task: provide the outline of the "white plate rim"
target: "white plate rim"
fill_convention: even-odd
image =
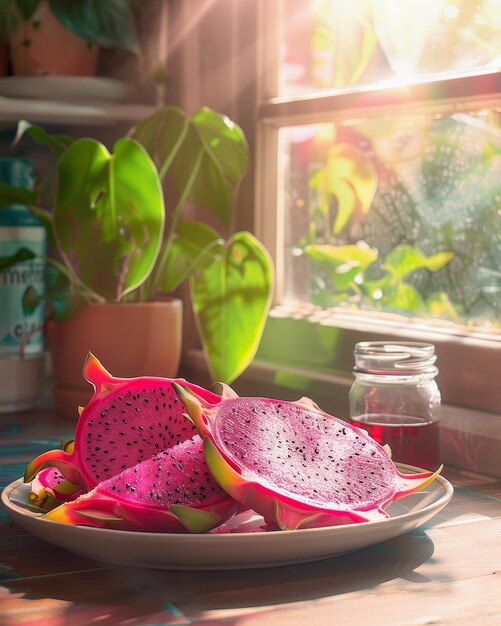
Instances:
[[[24,482],[21,477],[4,488],[1,495],[1,501],[8,511],[23,516],[32,521],[38,520],[46,524],[64,526],[67,532],[76,532],[90,536],[96,532],[100,536],[109,532],[114,536],[128,537],[132,536],[138,540],[155,537],[169,538],[191,543],[198,542],[202,544],[208,540],[212,543],[236,542],[241,541],[245,538],[258,536],[260,541],[276,541],[277,536],[284,535],[290,538],[304,535],[305,533],[316,534],[321,538],[324,534],[345,533],[349,528],[358,533],[369,527],[373,528],[397,520],[402,523],[410,522],[427,514],[428,520],[446,506],[451,499],[454,492],[452,484],[442,476],[438,475],[431,484],[438,482],[443,490],[443,494],[431,503],[423,507],[419,507],[414,510],[384,519],[318,528],[309,528],[294,530],[265,532],[211,533],[196,534],[172,533],[150,533],[142,531],[132,531],[98,528],[86,526],[70,526],[59,522],[43,519],[42,514],[33,512],[23,508],[10,501],[10,495],[15,488]],[[401,470],[420,473],[426,470],[402,463],[396,463],[397,468]],[[75,529],[75,531],[69,531],[69,527]],[[271,539],[263,539],[267,536]]]

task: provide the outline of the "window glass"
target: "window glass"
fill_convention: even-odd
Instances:
[[[448,74],[454,75],[480,68],[499,67],[501,51],[501,0],[351,0],[281,0],[283,30],[277,95],[290,95],[330,88],[338,88],[395,78],[407,80],[426,75]]]
[[[396,115],[349,120],[339,124],[330,123],[283,127],[279,134],[279,188],[283,189],[284,239],[284,303],[311,303],[324,308],[343,307],[447,320],[451,322],[495,329],[501,329],[501,127],[499,110],[483,110],[449,116],[433,115]]]

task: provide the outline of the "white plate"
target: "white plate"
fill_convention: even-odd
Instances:
[[[14,98],[42,100],[64,102],[76,102],[81,103],[122,101],[131,94],[131,86],[123,82],[114,79],[103,77],[32,76],[28,77],[21,76],[17,77],[0,77],[0,96]]]
[[[419,492],[391,504],[387,510],[392,517],[383,520],[324,528],[289,531],[259,532],[241,532],[246,526],[252,528],[253,520],[243,517],[244,524],[236,533],[190,535],[149,533],[113,530],[68,525],[43,519],[40,514],[28,510],[12,501],[11,495],[23,480],[16,481],[5,488],[2,494],[2,501],[12,517],[21,527],[48,542],[85,557],[116,564],[164,569],[203,570],[241,569],[278,566],[324,559],[347,553],[384,541],[411,531],[437,514],[451,499],[453,492],[452,485],[440,475],[428,486]],[[424,471],[410,466],[397,464],[402,471]]]

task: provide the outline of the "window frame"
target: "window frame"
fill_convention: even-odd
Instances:
[[[435,344],[438,356],[439,382],[444,403],[499,414],[501,410],[501,384],[496,382],[496,372],[501,373],[501,333],[490,335],[480,329],[458,328],[439,321],[427,323],[418,318],[405,318],[388,314],[336,311],[330,314],[312,306],[291,307],[283,305],[284,240],[279,225],[284,218],[282,196],[278,185],[279,163],[278,139],[280,127],[292,125],[339,122],[353,117],[391,115],[395,113],[446,115],[490,107],[501,108],[501,71],[481,69],[452,77],[441,75],[423,77],[407,83],[394,79],[371,85],[363,84],[341,89],[330,89],[298,95],[278,96],[273,76],[277,76],[278,45],[280,33],[280,4],[260,1],[259,5],[258,62],[258,78],[256,120],[255,233],[268,249],[275,263],[276,275],[275,297],[269,321],[255,365],[255,370],[300,372],[304,380],[322,380],[345,392],[351,383],[352,353],[355,342],[370,339],[396,341],[406,339],[429,341]],[[332,345],[337,347],[331,359],[317,365],[314,328],[321,328],[323,339],[332,332]],[[297,341],[297,349],[294,353],[294,337],[312,336],[310,342]]]

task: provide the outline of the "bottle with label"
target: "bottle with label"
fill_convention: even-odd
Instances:
[[[441,402],[441,395],[435,379],[437,373],[435,349],[432,344],[417,342],[391,342],[376,341],[356,343],[354,352],[355,362],[353,382],[349,396],[351,423],[365,430],[380,444],[390,445],[393,460],[429,470],[438,468],[440,461],[439,415]]]
[[[40,392],[44,370],[44,355],[43,330],[45,311],[45,278],[46,232],[42,225],[24,205],[12,205],[0,210],[0,412],[21,411],[34,407]],[[0,163],[0,181],[19,187],[33,189],[33,170],[30,160],[18,158],[1,158]]]

